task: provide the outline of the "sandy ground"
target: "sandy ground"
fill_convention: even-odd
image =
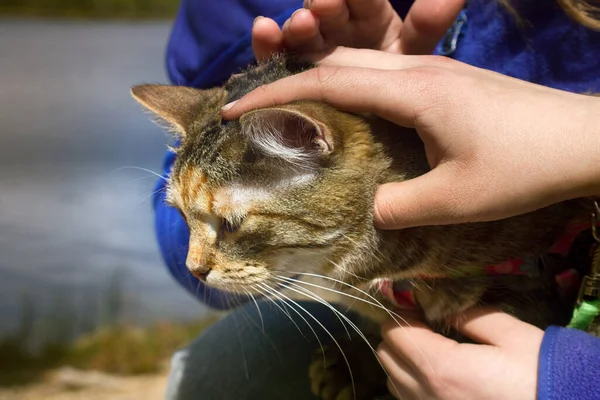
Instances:
[[[109,399],[114,400],[164,400],[167,378],[167,372],[158,374],[133,377],[121,377],[92,372],[85,372],[69,369],[63,369],[51,373],[45,381],[20,388],[6,389],[0,389],[0,400],[99,400]]]

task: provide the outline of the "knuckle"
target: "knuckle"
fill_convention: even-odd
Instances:
[[[252,104],[271,101],[275,100],[274,93],[271,89],[271,84],[264,84],[259,86],[254,89],[249,93],[248,93],[247,97]]]
[[[437,395],[441,395],[448,392],[452,388],[456,386],[456,383],[454,377],[453,370],[446,366],[442,365],[438,365],[434,371],[430,368],[423,369],[423,374],[432,392]]]
[[[426,208],[418,210],[419,213],[427,214],[431,215],[431,219],[438,222],[451,223],[457,223],[468,222],[466,216],[472,200],[471,196],[465,196],[466,193],[459,187],[460,177],[456,176],[453,171],[448,171],[444,176],[444,180],[438,178],[435,193],[429,202],[424,204]]]
[[[269,86],[268,84],[258,86],[255,90],[255,93],[258,95],[263,96],[267,95],[270,93]]]
[[[278,101],[274,97],[269,85],[262,85],[253,90],[250,95],[252,96],[248,105],[248,109],[253,109],[262,107],[266,104]]]
[[[446,190],[443,194],[444,201],[445,203],[443,207],[445,213],[449,219],[457,223],[475,222],[474,204],[474,199],[476,196],[471,195],[469,190],[463,190],[463,188],[455,188]],[[460,177],[455,180],[459,181]]]
[[[437,88],[444,85],[444,81],[448,80],[450,71],[435,64],[438,62],[436,62],[425,65],[423,65],[405,70],[411,80],[420,86],[418,86],[424,93],[428,93]]]
[[[327,86],[332,81],[339,71],[341,67],[333,66],[319,66],[313,69],[317,83],[321,86]]]
[[[415,97],[420,100],[414,103],[417,104],[414,111],[416,123],[420,121],[425,117],[432,117],[444,112],[452,107],[451,103],[454,95],[452,88],[455,78],[453,71],[435,64],[439,61],[433,63],[405,70],[403,73],[408,74],[407,78],[412,83]]]
[[[318,66],[312,70],[317,87],[317,91],[319,99],[323,100],[327,100],[328,95],[331,91],[329,89],[331,86],[335,87],[336,86],[334,82],[341,68],[334,66]]]
[[[413,84],[418,96],[423,97],[427,100],[426,104],[430,104],[434,100],[439,97],[446,86],[445,82],[449,80],[449,72],[448,70],[435,65],[425,65],[406,70],[408,77]]]
[[[382,201],[375,202],[373,213],[374,213],[374,220],[377,226],[395,226],[397,222],[394,214],[391,209],[390,204]]]

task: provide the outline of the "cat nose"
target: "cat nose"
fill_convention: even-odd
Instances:
[[[206,282],[207,277],[209,273],[210,272],[193,272],[193,275],[199,279],[200,280],[204,282]]]
[[[192,275],[204,282],[206,282],[208,276],[211,270],[212,269],[204,265],[200,266],[197,265],[192,268],[188,268]]]
[[[211,270],[210,266],[207,265],[203,262],[195,262],[191,260],[186,261],[186,265],[191,274],[200,280],[204,282],[206,281],[209,274]]]

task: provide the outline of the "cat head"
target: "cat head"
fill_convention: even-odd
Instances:
[[[363,118],[343,113],[323,104],[312,102],[301,102],[253,111],[234,121],[222,121],[219,111],[228,98],[225,89],[200,90],[184,87],[156,85],[142,85],[132,88],[133,96],[172,130],[179,140],[174,150],[178,156],[168,179],[166,200],[169,204],[178,209],[190,229],[190,241],[186,265],[191,273],[211,286],[228,291],[265,294],[265,286],[274,287],[281,283],[282,278],[306,272],[334,276],[344,279],[360,272],[347,269],[357,265],[366,265],[375,258],[376,238],[372,214],[374,193],[379,171],[386,166],[381,150],[369,134],[369,127]]]

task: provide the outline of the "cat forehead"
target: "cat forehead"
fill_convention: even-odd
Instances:
[[[310,173],[266,177],[254,176],[252,180],[242,175],[237,179],[227,182],[215,182],[199,168],[188,167],[181,171],[177,177],[171,179],[167,193],[167,199],[172,203],[185,210],[193,210],[225,217],[230,216],[242,217],[251,212],[257,207],[268,208],[270,203],[281,196],[284,191],[308,183],[314,179],[314,174]]]
[[[210,208],[212,213],[223,216],[232,216],[241,218],[251,212],[256,205],[263,203],[268,203],[272,201],[273,193],[269,188],[253,186],[246,186],[234,183],[228,186],[222,187],[215,191],[212,204]]]

